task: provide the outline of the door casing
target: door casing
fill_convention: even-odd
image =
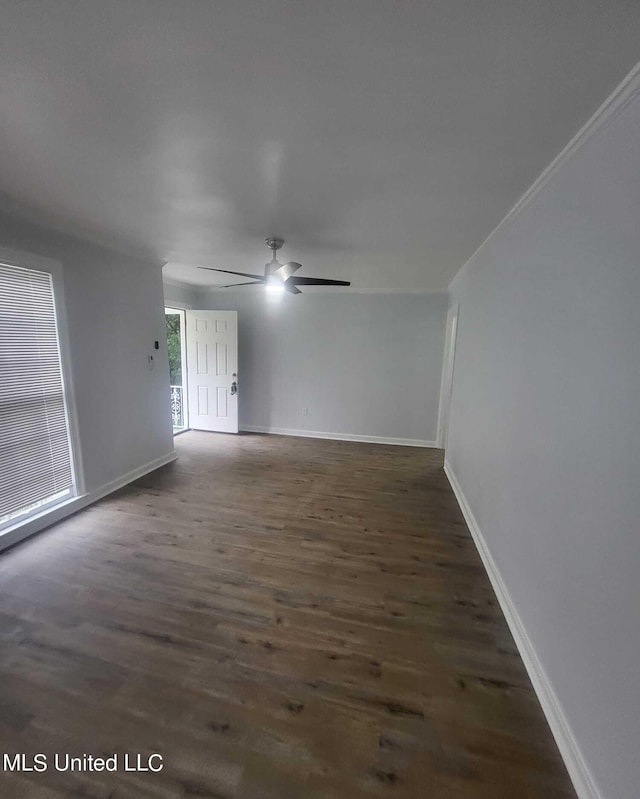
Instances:
[[[454,370],[456,342],[459,311],[459,304],[450,307],[447,314],[445,333],[445,347],[443,357],[443,363],[438,420],[438,432],[437,443],[438,447],[446,450],[448,434]]]

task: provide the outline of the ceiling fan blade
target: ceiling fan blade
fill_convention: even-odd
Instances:
[[[233,284],[229,284],[220,286],[220,288],[225,288],[241,286],[250,286],[261,285],[265,282],[263,281],[255,281],[251,282],[246,282]]]
[[[262,281],[264,280],[264,276],[250,273],[239,272],[216,268],[199,266],[198,268],[207,270],[211,271],[215,271],[234,275],[246,277]]]
[[[297,286],[300,285],[315,286],[313,285],[322,286],[320,285],[329,286],[349,286],[352,284],[348,281],[315,278],[302,276],[294,276],[289,278],[285,281],[285,285],[289,284]]]
[[[294,294],[301,294],[302,292],[294,285],[289,283],[288,279],[287,281],[284,282],[284,287],[287,292]]]
[[[280,266],[271,273],[282,277],[283,281],[287,279],[297,271],[302,265],[296,262],[289,262]]]

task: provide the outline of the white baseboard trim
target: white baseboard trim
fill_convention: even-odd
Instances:
[[[242,425],[241,432],[251,432],[300,437],[317,438],[331,440],[372,443],[392,445],[431,448],[437,448],[437,443],[433,441],[414,439],[347,434],[292,429],[250,425]]]
[[[109,482],[90,492],[70,499],[51,509],[30,518],[9,528],[0,535],[0,551],[17,543],[55,523],[73,514],[113,492],[166,464],[178,459],[177,453],[173,451],[143,465]]]
[[[535,651],[534,647],[488,547],[483,535],[450,464],[445,457],[444,470],[452,488],[481,558],[509,627],[568,771],[579,799],[604,799],[601,794],[582,755],[556,694]]]

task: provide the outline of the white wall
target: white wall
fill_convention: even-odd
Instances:
[[[629,799],[638,795],[640,782],[640,436],[640,100],[639,96],[588,138],[529,201],[491,237],[451,284],[451,303],[461,304],[447,457],[589,769],[604,798]]]
[[[164,301],[166,307],[177,308],[194,308],[197,302],[198,292],[196,287],[189,286],[170,281],[164,279]]]
[[[431,442],[436,439],[438,407],[447,295],[384,295],[348,293],[285,295],[273,302],[263,290],[252,289],[201,293],[199,307],[239,312],[239,413],[241,430],[252,427]],[[307,417],[301,413],[304,407],[309,409]]]
[[[130,258],[109,250],[3,217],[0,221],[0,246],[28,252],[61,261],[63,268],[73,384],[69,388],[75,396],[86,491],[92,492],[130,472],[173,451],[162,277],[160,264]],[[149,372],[146,361],[148,353],[155,356],[155,368]],[[153,350],[154,340],[160,341],[160,351]]]

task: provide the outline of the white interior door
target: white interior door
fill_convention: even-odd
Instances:
[[[194,429],[232,433],[238,433],[238,412],[237,393],[231,389],[234,382],[237,390],[237,311],[195,311],[187,310],[186,316],[187,384],[190,427]]]

